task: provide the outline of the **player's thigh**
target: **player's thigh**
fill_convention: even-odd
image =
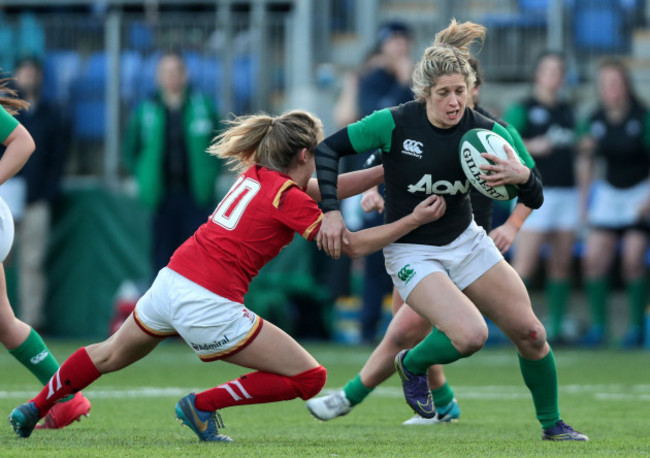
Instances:
[[[541,324],[533,312],[530,300],[523,282],[514,270],[506,261],[502,260],[491,268],[482,276],[463,291],[486,317],[492,321],[511,338],[521,338],[520,334],[529,332],[531,327],[541,327]]]
[[[409,294],[406,302],[411,308],[428,321],[430,325],[435,326],[455,342],[469,339],[472,334],[479,333],[485,330],[485,322],[480,313],[470,299],[462,293],[446,274],[439,272],[435,272],[424,277]]]
[[[613,231],[594,229],[589,232],[586,242],[585,254],[583,259],[584,271],[587,277],[595,277],[602,276],[606,274],[614,259],[618,235]]]
[[[162,340],[161,338],[152,336],[144,332],[136,323],[132,313],[115,334],[104,341],[96,344],[89,345],[86,349],[89,356],[99,372],[103,374],[121,369],[139,360],[151,352]]]
[[[318,362],[297,342],[290,336],[279,328],[268,321],[264,321],[262,328],[253,341],[243,349],[235,354],[222,359],[230,363],[265,372],[270,372],[286,376],[293,376],[319,366]]]
[[[551,246],[551,251],[548,266],[549,275],[553,278],[565,278],[569,275],[573,257],[573,245],[575,237],[573,231],[555,231],[550,235],[549,239]]]
[[[624,279],[635,279],[643,276],[646,269],[645,259],[648,245],[648,234],[642,230],[630,230],[625,233],[623,241],[622,264]]]
[[[392,311],[394,316],[400,308],[401,308],[404,303],[404,301],[399,293],[399,292],[396,287],[393,287],[392,298]]]
[[[516,237],[514,255],[512,264],[518,274],[524,278],[529,278],[534,274],[538,264],[540,249],[546,238],[546,233],[540,231],[522,230]]]

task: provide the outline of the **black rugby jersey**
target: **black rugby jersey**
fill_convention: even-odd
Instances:
[[[473,128],[482,128],[494,131],[512,143],[510,135],[502,126],[468,108],[457,126],[446,129],[437,128],[428,121],[425,104],[415,101],[388,109],[380,110],[347,127],[350,144],[357,153],[377,148],[381,150],[384,167],[385,193],[385,219],[388,224],[407,215],[425,198],[432,193],[441,195],[445,198],[447,207],[445,214],[438,220],[419,227],[397,241],[401,243],[412,243],[442,246],[449,243],[459,236],[471,223],[472,211],[468,196],[471,186],[464,173],[459,158],[459,143],[463,134]]]
[[[581,126],[581,130],[591,135],[596,141],[596,155],[604,158],[606,163],[606,182],[617,188],[626,188],[631,187],[648,178],[650,166],[650,115],[647,109],[639,104],[634,104],[625,119],[616,124],[609,122],[602,108],[596,110],[589,119],[586,126]]]
[[[573,109],[570,104],[561,101],[553,107],[548,107],[537,101],[533,96],[518,104],[514,105],[507,110],[505,114],[506,121],[514,126],[525,140],[542,135],[548,136],[554,145],[549,155],[535,157],[537,167],[543,178],[545,187],[572,187],[576,186],[575,169],[575,119]]]

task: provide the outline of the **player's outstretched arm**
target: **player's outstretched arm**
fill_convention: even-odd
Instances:
[[[363,230],[356,232],[349,232],[347,235],[347,242],[343,242],[342,249],[343,253],[352,258],[356,258],[364,256],[376,251],[397,240],[419,226],[436,220],[444,215],[446,208],[446,203],[443,197],[438,195],[432,195],[416,206],[412,213],[394,222]]]
[[[384,172],[382,164],[371,168],[345,173],[338,176],[338,183],[337,196],[339,200],[360,194],[365,191],[380,184],[384,181]],[[321,199],[320,191],[317,178],[311,178],[308,183],[306,193],[316,201],[320,203]]]

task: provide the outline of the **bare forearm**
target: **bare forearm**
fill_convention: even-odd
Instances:
[[[392,223],[370,228],[355,232],[349,234],[349,243],[343,245],[343,253],[352,258],[356,258],[364,256],[379,250],[407,234],[418,226],[413,215],[408,215]]]
[[[384,180],[383,166],[379,165],[371,168],[345,173],[338,177],[338,186],[337,195],[338,199],[344,199],[361,193],[369,189],[382,183]],[[310,178],[306,193],[316,201],[320,203],[321,199],[320,192],[316,178]]]
[[[511,214],[506,221],[506,224],[512,225],[518,232],[527,218],[532,212],[532,209],[528,207],[521,203],[517,203],[514,209]]]

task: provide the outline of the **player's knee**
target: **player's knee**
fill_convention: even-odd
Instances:
[[[526,341],[527,339],[532,347],[537,350],[541,350],[544,346],[546,342],[546,332],[544,326],[539,322],[529,326],[526,336]]]
[[[291,377],[290,378],[299,397],[304,400],[310,399],[319,393],[325,385],[327,373],[326,369],[322,365]]]
[[[537,351],[542,350],[546,342],[546,332],[544,326],[537,319],[533,322],[524,324],[521,325],[517,334],[519,342],[514,342],[521,350],[525,349]]]
[[[487,326],[484,322],[482,325],[478,325],[471,328],[464,329],[461,334],[451,339],[453,345],[463,356],[468,356],[480,350],[484,345],[488,337],[488,331]]]

